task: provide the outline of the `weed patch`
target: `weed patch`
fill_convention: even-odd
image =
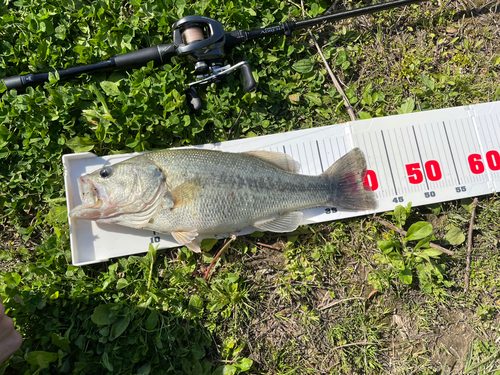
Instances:
[[[64,81],[55,76],[39,88],[29,88],[25,94],[0,88],[0,290],[8,312],[25,339],[22,348],[0,368],[0,373],[54,374],[59,373],[216,374],[419,373],[482,374],[498,372],[500,267],[498,236],[500,206],[496,195],[480,198],[473,232],[469,291],[464,291],[467,234],[472,201],[452,202],[426,207],[398,207],[383,218],[408,233],[404,236],[368,217],[303,227],[293,235],[254,234],[234,241],[215,265],[209,283],[201,277],[224,241],[204,244],[204,253],[196,256],[185,248],[165,251],[143,249],[146,255],[125,257],[97,265],[78,267],[71,266],[61,158],[65,153],[88,151],[104,155],[223,141],[349,121],[341,95],[335,90],[307,33],[297,32],[291,37],[266,38],[234,48],[227,57],[234,62],[245,60],[252,66],[258,85],[257,93],[245,93],[238,74],[199,90],[205,106],[198,117],[190,113],[184,100],[187,83],[194,81],[193,66],[178,56],[157,69],[151,65],[131,71],[84,75]],[[500,100],[500,33],[497,3],[474,1],[427,2],[321,26],[313,30],[359,119]],[[21,74],[45,72],[98,62],[121,53],[171,42],[172,24],[185,15],[199,14],[219,20],[228,30],[251,29],[301,19],[302,11],[297,3],[277,0],[132,1],[100,0],[95,2],[24,0],[0,3],[0,78]],[[328,3],[305,0],[305,10],[311,18],[332,6],[334,10],[366,5],[369,1]],[[430,242],[454,252],[453,256],[436,252]]]

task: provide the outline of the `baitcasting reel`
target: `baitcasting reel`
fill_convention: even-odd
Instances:
[[[224,46],[226,38],[222,24],[215,20],[201,16],[187,16],[177,21],[173,26],[174,30],[173,35],[173,43],[179,56],[185,55],[195,63],[194,69],[197,75],[198,81],[189,84],[190,88],[186,92],[188,105],[192,111],[196,113],[200,111],[202,107],[202,102],[197,93],[195,86],[198,85],[208,84],[222,80],[224,77],[238,69],[241,69],[244,85],[245,92],[254,92],[256,89],[256,84],[249,64],[245,61],[230,65],[223,66]]]

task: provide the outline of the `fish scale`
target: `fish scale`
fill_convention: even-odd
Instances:
[[[192,179],[202,176],[203,194],[196,203],[173,210],[163,210],[154,218],[154,222],[146,227],[153,230],[169,232],[174,229],[181,227],[185,230],[196,230],[199,234],[216,233],[230,233],[248,226],[257,219],[264,220],[279,216],[288,211],[293,211],[312,206],[327,204],[330,199],[332,187],[324,177],[306,176],[284,171],[266,162],[245,154],[228,154],[206,150],[172,150],[167,152],[150,153],[143,155],[164,170],[169,188],[173,189]]]

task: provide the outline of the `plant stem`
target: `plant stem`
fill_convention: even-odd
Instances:
[[[374,216],[373,219],[374,219],[383,225],[401,234],[401,235],[406,236],[407,232],[380,218],[381,217]],[[429,243],[430,247],[452,256],[456,253],[452,251],[444,248],[440,246],[433,243]]]
[[[212,267],[216,261],[221,255],[224,250],[229,246],[229,244],[235,240],[236,240],[236,236],[232,234],[231,238],[222,248],[217,254],[212,261],[208,268],[205,272],[205,274],[203,278],[208,281],[210,276],[210,272]]]
[[[468,292],[469,287],[470,267],[470,266],[472,246],[473,230],[475,215],[476,208],[478,204],[478,198],[474,198],[472,205],[470,225],[469,224],[468,239],[467,253],[466,262],[465,278],[464,282],[465,284],[464,293]]]

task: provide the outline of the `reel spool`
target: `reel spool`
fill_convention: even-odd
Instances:
[[[192,60],[197,61],[208,60],[222,58],[224,54],[223,50],[223,46],[225,42],[225,35],[223,27],[221,23],[215,20],[201,16],[185,16],[173,25],[174,30],[173,37],[173,41],[178,55],[188,55]]]
[[[256,88],[256,83],[253,77],[250,67],[247,62],[242,62],[232,65],[222,66],[222,59],[224,55],[223,47],[226,40],[226,36],[222,24],[215,20],[201,16],[185,16],[173,25],[173,41],[178,55],[187,55],[191,60],[195,61],[195,71],[199,80],[189,84],[190,88],[186,91],[187,103],[193,113],[197,113],[201,110],[203,105],[194,86],[219,81],[225,76],[233,72],[237,69],[241,69],[244,85],[245,92],[253,92]]]

